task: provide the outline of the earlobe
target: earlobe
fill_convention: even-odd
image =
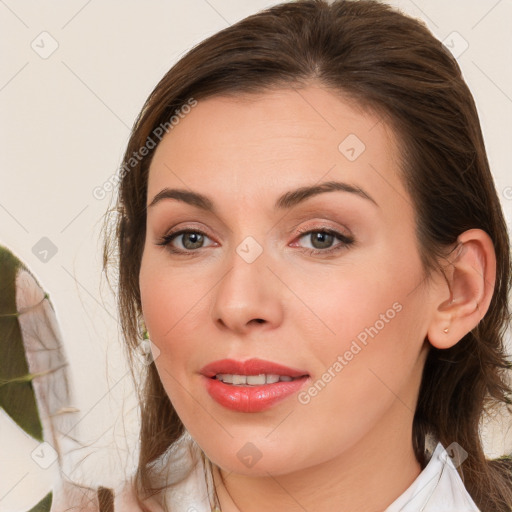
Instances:
[[[487,233],[479,229],[471,229],[461,234],[457,240],[457,247],[449,257],[449,263],[444,273],[446,279],[445,285],[438,287],[439,295],[427,335],[430,342],[435,348],[444,349],[452,347],[469,332],[476,327],[487,311],[493,295],[496,275],[496,257],[492,241]]]

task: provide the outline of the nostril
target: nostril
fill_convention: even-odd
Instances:
[[[265,321],[262,319],[255,319],[256,322],[260,323],[264,323]]]

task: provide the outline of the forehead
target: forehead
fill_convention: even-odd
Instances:
[[[301,89],[279,89],[255,95],[217,96],[201,100],[169,131],[157,148],[151,164],[148,187],[148,201],[164,187],[186,188],[219,198],[227,195],[248,201],[271,201],[281,193],[293,187],[311,185],[321,181],[338,180],[362,187],[373,197],[380,197],[383,202],[403,202],[407,195],[399,178],[398,167],[399,154],[397,141],[392,131],[377,115],[365,111],[352,101],[324,88],[311,86]]]

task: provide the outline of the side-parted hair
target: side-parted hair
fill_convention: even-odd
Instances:
[[[105,223],[104,267],[107,275],[115,269],[118,288],[118,305],[125,343],[132,354],[140,349],[142,319],[139,274],[145,240],[148,173],[154,148],[141,158],[140,151],[183,105],[217,95],[259,94],[278,88],[297,88],[316,84],[340,93],[356,105],[378,115],[393,130],[400,143],[400,173],[414,205],[418,246],[427,275],[440,270],[441,262],[462,232],[474,228],[483,229],[492,238],[497,258],[497,276],[491,304],[481,323],[450,349],[442,350],[430,347],[424,370],[413,425],[413,445],[418,462],[425,464],[425,436],[430,432],[446,447],[456,441],[469,455],[458,469],[470,494],[482,512],[503,512],[512,510],[512,478],[510,459],[486,460],[480,435],[481,421],[485,414],[502,407],[510,411],[509,363],[505,355],[504,338],[510,319],[508,300],[511,281],[510,250],[507,229],[488,163],[476,107],[456,60],[422,23],[374,0],[338,0],[329,5],[325,0],[300,0],[277,5],[240,21],[199,43],[175,64],[151,93],[134,125],[124,158],[116,206],[112,210],[116,221]],[[184,427],[165,392],[153,362],[140,379],[141,429],[139,461],[135,481],[140,500],[158,491],[151,483],[149,468],[182,434]]]

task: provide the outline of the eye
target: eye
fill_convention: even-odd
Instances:
[[[354,239],[339,232],[332,229],[322,228],[313,230],[298,230],[302,233],[298,240],[303,240],[310,243],[306,246],[296,243],[291,246],[296,246],[310,254],[320,254],[325,255],[346,248],[354,243]],[[156,244],[165,247],[171,252],[175,254],[191,254],[199,250],[216,244],[204,232],[194,229],[185,229],[164,235]]]
[[[315,229],[317,230],[301,231],[302,235],[298,240],[304,240],[309,243],[309,246],[302,246],[309,254],[324,254],[333,252],[347,247],[354,243],[354,239],[350,237],[331,229]],[[339,244],[334,244],[338,240]]]
[[[200,249],[209,245],[205,245],[205,241],[210,239],[203,231],[187,229],[189,230],[182,230],[163,236],[156,245],[165,246],[172,252],[177,253],[186,253],[195,251],[196,249]]]

